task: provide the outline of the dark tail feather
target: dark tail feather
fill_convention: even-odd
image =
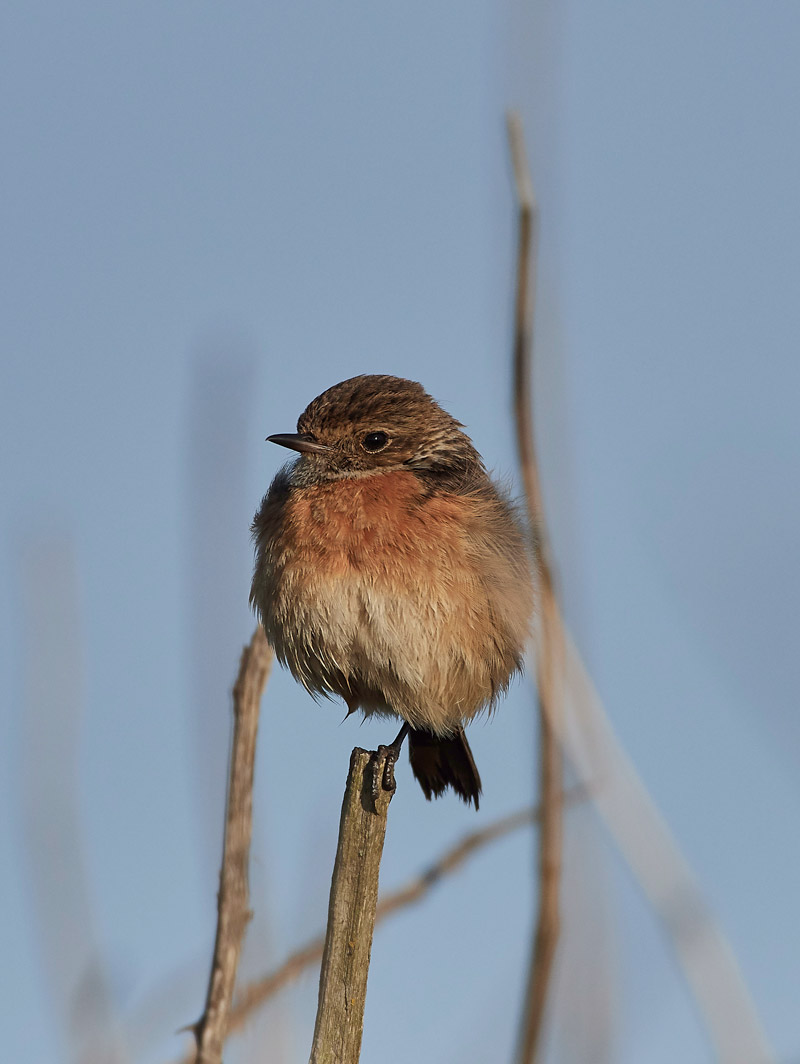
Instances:
[[[412,770],[428,800],[441,796],[449,785],[465,803],[473,802],[477,811],[481,789],[481,780],[463,729],[460,728],[452,737],[440,738],[426,731],[412,729],[409,734],[409,754]]]

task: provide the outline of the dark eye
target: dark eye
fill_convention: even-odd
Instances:
[[[377,452],[386,447],[389,442],[389,437],[384,431],[377,431],[371,432],[365,435],[362,441],[362,445],[364,449],[370,452]]]

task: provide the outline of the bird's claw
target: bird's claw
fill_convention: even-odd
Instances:
[[[373,800],[377,802],[382,789],[391,793],[396,790],[394,767],[400,752],[392,746],[380,745],[373,754],[371,765],[371,787]]]

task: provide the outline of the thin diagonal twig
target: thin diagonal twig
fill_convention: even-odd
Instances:
[[[233,691],[234,729],[230,760],[223,855],[218,896],[218,917],[215,943],[204,1013],[194,1027],[197,1046],[195,1064],[222,1064],[222,1049],[229,1025],[229,1015],[240,951],[247,924],[250,918],[248,880],[249,853],[252,825],[252,798],[255,751],[260,702],[274,656],[260,625],[241,655],[239,672]]]
[[[538,597],[538,613],[534,636],[539,706],[539,753],[541,822],[538,857],[538,916],[527,983],[517,1057],[519,1064],[531,1064],[536,1058],[560,926],[559,893],[562,857],[562,757],[557,733],[563,698],[563,644],[557,619],[558,609],[543,513],[541,489],[534,442],[531,387],[538,225],[538,211],[526,156],[521,119],[512,111],[507,117],[508,135],[518,207],[518,235],[514,335],[514,390],[513,395],[517,448],[532,538]]]

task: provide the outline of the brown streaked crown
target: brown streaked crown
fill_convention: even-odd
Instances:
[[[406,468],[420,475],[463,479],[486,474],[481,459],[459,422],[440,407],[419,383],[387,375],[361,375],[344,381],[328,389],[312,401],[297,421],[298,433],[327,449],[323,453],[304,453],[297,462],[295,478],[307,481],[357,475],[372,471]]]

